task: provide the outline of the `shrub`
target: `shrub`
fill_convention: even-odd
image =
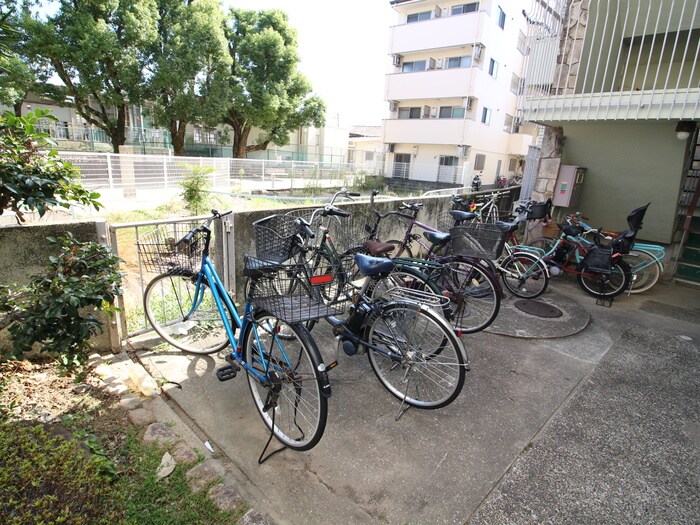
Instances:
[[[208,175],[214,172],[214,168],[210,167],[187,165],[187,172],[184,176],[183,180],[180,184],[182,190],[181,196],[185,202],[185,206],[188,211],[194,215],[199,215],[206,211],[209,199],[210,186]]]
[[[1,176],[0,193],[0,214],[7,209],[14,211],[19,222],[24,222],[23,211],[37,211],[42,217],[53,205],[68,208],[72,202],[94,206],[96,210],[102,207],[97,200],[99,194],[85,189],[77,182],[79,178],[78,170],[69,163],[61,160],[56,151],[42,152],[39,148],[56,145],[47,134],[39,132],[36,128],[37,121],[41,119],[56,120],[47,110],[37,110],[19,118],[8,111],[0,116],[0,172]]]
[[[41,345],[40,350],[59,356],[61,365],[69,370],[85,361],[88,354],[89,338],[101,330],[102,324],[92,313],[93,309],[109,311],[116,295],[120,293],[121,274],[118,270],[119,258],[113,255],[108,247],[92,242],[80,243],[69,233],[59,238],[48,238],[51,245],[58,247],[58,255],[49,257],[49,265],[44,273],[33,277],[29,285],[13,289],[0,285],[0,318],[0,330],[7,328],[12,339],[13,349],[11,357],[19,359],[37,343]]]

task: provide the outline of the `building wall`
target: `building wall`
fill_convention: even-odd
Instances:
[[[676,210],[683,172],[683,162],[686,143],[676,138],[674,121],[639,121],[635,122],[569,122],[562,124],[565,138],[562,160],[562,164],[577,165],[588,168],[577,209],[590,219],[589,224],[615,230],[626,229],[626,215],[635,208],[651,202],[644,221],[644,225],[638,237],[645,240],[668,243],[672,241]]]

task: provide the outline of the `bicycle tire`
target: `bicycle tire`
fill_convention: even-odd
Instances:
[[[149,323],[164,341],[185,352],[196,354],[209,354],[222,350],[230,343],[208,283],[202,282],[204,296],[201,304],[189,319],[185,320],[184,316],[189,312],[193,303],[197,275],[193,272],[184,270],[176,273],[164,273],[154,278],[148,285],[144,294],[144,309]],[[234,315],[224,302],[225,309],[232,327],[235,331]]]
[[[582,289],[587,293],[597,298],[612,298],[621,294],[628,289],[631,281],[631,272],[629,264],[619,258],[613,261],[610,275],[590,272],[577,273],[577,280]]]
[[[389,357],[378,351],[368,347],[368,356],[372,369],[382,385],[395,397],[412,406],[424,409],[436,409],[448,405],[458,396],[464,385],[467,362],[466,351],[448,323],[431,309],[413,303],[392,302],[384,304],[366,328],[365,338],[368,343],[389,350],[395,358]]]
[[[475,261],[454,257],[439,260],[444,267],[438,282],[447,293],[450,299],[451,321],[456,331],[464,333],[474,333],[485,329],[494,321],[500,310],[501,297],[500,288],[495,278]]]
[[[548,286],[549,278],[546,266],[541,259],[534,255],[526,252],[515,252],[503,260],[499,267],[501,278],[506,288],[514,295],[521,298],[532,299],[539,297],[545,292]]]
[[[398,249],[389,254],[392,258],[397,257],[404,257],[413,258],[414,256],[410,247],[404,244],[403,241],[393,239],[391,240],[385,241],[390,244],[395,245]]]
[[[629,264],[633,278],[632,286],[630,290],[631,293],[642,293],[652,288],[658,281],[663,272],[663,268],[657,258],[652,254],[646,251],[638,249],[631,249],[629,254],[622,255],[623,260]]]
[[[320,374],[322,360],[315,342],[302,324],[286,324],[265,311],[255,313],[254,322],[248,325],[243,340],[243,360],[265,377],[272,387],[262,383],[251,373],[247,374],[249,387],[256,409],[267,427],[279,441],[291,449],[303,451],[313,448],[320,440],[325,430],[328,410],[328,399],[323,394],[323,384]],[[279,388],[276,402],[270,406],[266,406],[275,387]],[[294,338],[286,337],[281,341],[277,334],[281,332],[293,334]],[[266,373],[261,355],[269,365]]]

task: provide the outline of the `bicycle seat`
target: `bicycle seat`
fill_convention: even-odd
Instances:
[[[384,256],[394,250],[396,246],[394,244],[388,243],[372,240],[367,240],[364,244],[372,256]]]
[[[517,230],[519,226],[519,221],[515,220],[517,221],[512,222],[498,221],[494,224],[503,232],[511,232]]]
[[[557,224],[558,228],[568,236],[575,237],[581,235],[584,231],[582,227],[579,226],[566,224]]]
[[[355,260],[359,269],[360,273],[366,276],[370,276],[378,274],[391,272],[395,265],[392,259],[386,258],[369,256],[358,252],[355,256]]]
[[[426,231],[422,233],[426,239],[430,242],[437,245],[441,245],[447,243],[450,239],[451,236],[449,232],[432,232]]]
[[[476,216],[475,212],[456,210],[450,210],[449,212],[455,220],[455,224],[458,224],[462,222],[473,220]]]

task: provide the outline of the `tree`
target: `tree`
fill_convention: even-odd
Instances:
[[[175,155],[184,155],[185,130],[188,123],[217,122],[221,120],[224,76],[230,65],[223,28],[224,14],[217,0],[199,0],[195,2],[176,0],[159,0],[158,38],[151,57],[153,71],[149,84],[155,105],[153,109],[153,120],[156,125],[167,127],[170,132]]]
[[[115,153],[126,142],[127,106],[141,103],[146,84],[144,76],[147,54],[157,36],[158,9],[155,0],[60,0],[58,13],[44,21],[34,18],[25,19],[25,30],[32,36],[28,49],[36,56],[46,58],[65,87],[65,92],[71,99],[55,94],[53,99],[61,106],[73,106],[86,121],[104,130],[110,138]]]
[[[232,8],[230,12],[226,30],[229,51],[232,61],[227,77],[228,91],[227,104],[223,123],[231,126],[233,133],[233,157],[245,158],[247,152],[265,150],[270,142],[280,145],[287,145],[290,131],[311,125],[321,127],[325,122],[325,105],[319,97],[312,94],[310,83],[297,69],[298,56],[295,30],[288,25],[286,14],[277,10],[255,11]],[[250,133],[254,127],[261,130],[262,134],[257,144],[247,144]]]

